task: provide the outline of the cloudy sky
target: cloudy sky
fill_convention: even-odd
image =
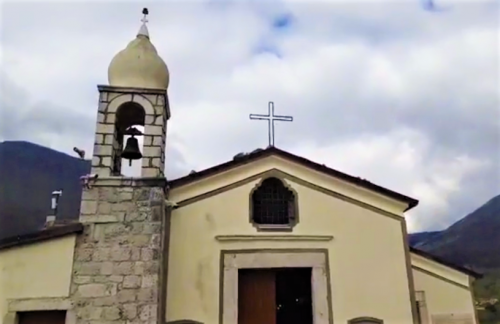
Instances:
[[[74,145],[92,151],[98,96],[96,84],[106,84],[108,63],[135,35],[140,25],[142,6],[150,7],[149,28],[152,40],[172,72],[169,93],[172,115],[169,124],[167,144],[167,174],[170,179],[229,160],[236,154],[267,146],[267,123],[248,120],[249,113],[267,113],[267,101],[274,100],[277,114],[294,116],[294,123],[277,123],[275,146],[419,199],[421,204],[407,216],[411,231],[444,228],[500,192],[499,23],[499,4],[493,0],[462,1],[442,0],[436,4],[444,9],[436,12],[425,10],[421,0],[263,1],[219,1],[91,2],[1,1],[0,41],[1,118],[0,140],[27,140],[69,153]]]

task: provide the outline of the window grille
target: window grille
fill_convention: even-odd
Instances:
[[[369,317],[359,317],[357,318],[349,319],[348,324],[382,324],[385,322],[382,320],[377,318]]]
[[[291,223],[295,218],[296,211],[295,208],[295,197],[292,191],[285,187],[283,183],[278,178],[269,178],[264,180],[258,188],[254,192],[252,196],[252,218],[255,223],[261,225],[286,225]]]

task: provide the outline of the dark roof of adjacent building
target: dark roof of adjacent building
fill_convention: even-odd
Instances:
[[[424,258],[428,259],[445,266],[473,277],[476,278],[482,278],[483,276],[482,274],[466,267],[455,264],[445,260],[441,258],[424,251],[413,247],[410,247],[410,252],[411,252]]]
[[[265,149],[258,149],[250,153],[238,155],[232,160],[206,169],[198,172],[194,172],[181,178],[169,181],[170,188],[174,188],[209,177],[236,167],[251,163],[260,159],[274,155],[314,170],[323,174],[334,177],[393,199],[408,204],[406,211],[418,205],[418,200],[412,198],[383,187],[379,186],[364,179],[346,174],[323,165],[271,146]]]
[[[59,225],[55,225],[38,231],[17,236],[9,237],[0,240],[0,250],[27,245],[32,243],[36,243],[53,239],[65,236],[71,234],[77,234],[83,232],[84,227],[81,223],[75,222],[67,224]]]

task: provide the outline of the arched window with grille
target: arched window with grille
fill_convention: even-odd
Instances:
[[[385,322],[381,319],[376,318],[372,317],[358,317],[356,318],[355,318],[348,320],[348,324],[382,324]]]
[[[275,229],[290,229],[296,224],[298,219],[297,211],[297,199],[296,194],[279,179],[274,177],[270,177],[263,180],[253,191],[251,195],[251,221],[257,228],[270,230]]]

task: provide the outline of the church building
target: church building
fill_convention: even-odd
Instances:
[[[409,246],[405,212],[417,206],[418,201],[360,178],[351,176],[272,146],[237,156],[222,164],[172,180],[164,177],[167,124],[171,121],[168,91],[170,76],[167,66],[153,45],[144,19],[137,36],[111,60],[108,72],[108,84],[98,86],[99,96],[91,174],[83,176],[80,214],[75,222],[64,222],[49,217],[46,226],[38,232],[0,241],[0,324],[344,324],[477,324],[471,282],[482,275],[459,265],[455,265]],[[122,176],[122,159],[138,160],[142,164],[140,177]],[[134,136],[139,135],[144,139],[142,149]]]

